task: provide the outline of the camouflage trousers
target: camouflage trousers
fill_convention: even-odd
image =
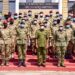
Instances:
[[[35,52],[36,52],[36,40],[37,39],[33,38],[31,40],[32,51]]]
[[[38,63],[39,64],[44,64],[46,61],[46,52],[47,54],[45,47],[39,47],[37,50]]]
[[[11,40],[10,52],[10,54],[13,54],[15,51],[16,44],[16,40],[14,36]]]
[[[4,44],[6,45],[2,45],[1,53],[2,63],[8,62],[9,61],[10,49],[10,45],[8,44]],[[1,45],[0,44],[0,46],[1,46]]]
[[[56,47],[57,51],[58,64],[62,64],[63,66],[65,57],[66,47],[64,46],[58,46]]]
[[[18,59],[21,60],[25,60],[26,56],[26,49],[27,49],[25,44],[17,44],[18,54]]]

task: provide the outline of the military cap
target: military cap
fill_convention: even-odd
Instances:
[[[56,13],[57,14],[59,14],[58,10]]]
[[[28,13],[33,11],[29,10],[28,9]]]
[[[49,13],[53,13],[53,11],[49,11]]]
[[[22,15],[22,13],[19,13],[19,15]]]
[[[43,14],[42,10],[39,14]]]

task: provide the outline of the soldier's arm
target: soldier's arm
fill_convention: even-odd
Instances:
[[[0,31],[0,36],[3,40],[3,36],[1,30]]]
[[[52,36],[54,36],[54,40],[56,44],[57,38],[57,32],[56,30],[55,35]]]
[[[48,47],[49,43],[48,45],[49,41],[49,33],[50,35],[49,31],[46,31],[46,39],[47,37],[46,44],[46,48],[48,48]]]
[[[35,34],[36,42],[36,46],[38,49],[38,41],[37,43],[38,35],[38,29]]]
[[[67,45],[68,45],[68,37],[66,31],[65,32],[66,36],[65,37]]]

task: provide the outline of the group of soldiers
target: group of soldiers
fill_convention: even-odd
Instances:
[[[33,55],[37,55],[38,66],[40,67],[41,66],[45,67],[46,59],[47,54],[51,55],[58,60],[58,62],[57,66],[60,67],[65,67],[64,62],[65,56],[72,57],[74,52],[75,38],[75,17],[74,17],[70,15],[68,17],[65,21],[63,18],[63,15],[58,12],[56,12],[54,16],[53,11],[50,11],[47,15],[42,12],[42,11],[38,13],[36,13],[33,15],[31,10],[27,11],[29,12],[23,14],[21,13],[17,14],[16,12],[13,16],[9,11],[9,13],[4,15],[5,16],[0,15],[0,50],[1,66],[7,65],[6,66],[10,65],[9,64],[9,60],[15,57],[14,56],[14,55],[16,48],[18,52],[18,65],[19,67],[22,66],[26,67],[25,59],[26,59],[27,50],[30,48],[31,48],[32,52]]]

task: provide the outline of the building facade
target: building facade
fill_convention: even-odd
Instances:
[[[60,13],[64,15],[66,15],[65,18],[67,17],[68,13],[68,12],[74,4],[75,2],[75,0],[0,0],[0,12],[4,14],[8,12],[9,11],[13,13],[16,13],[14,12],[19,13],[20,10],[33,9],[46,9],[51,10],[49,9],[59,10]]]

